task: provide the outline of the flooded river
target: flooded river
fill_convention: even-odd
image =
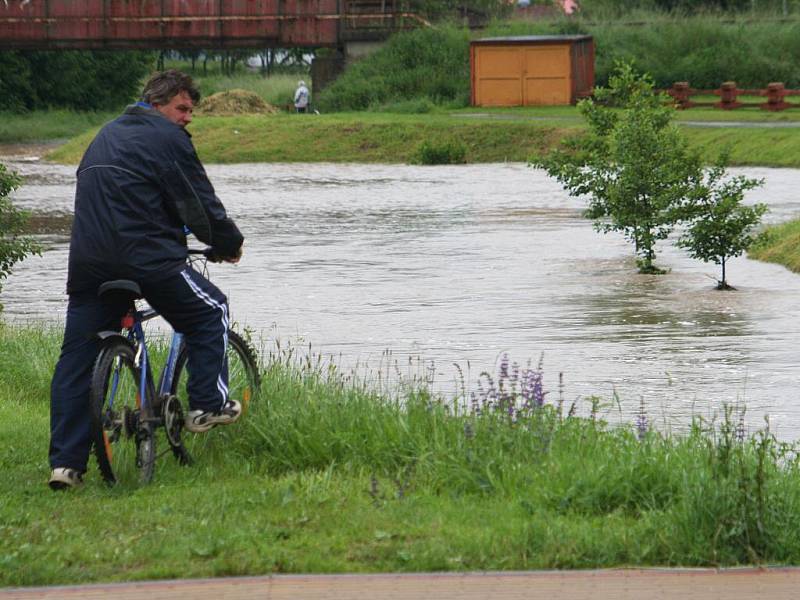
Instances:
[[[214,267],[213,278],[229,296],[234,319],[273,340],[277,337],[334,357],[339,366],[386,370],[385,350],[403,366],[409,359],[429,366],[437,390],[455,394],[458,363],[472,386],[481,370],[493,371],[503,351],[522,364],[543,357],[545,387],[551,400],[558,398],[558,373],[563,372],[562,398],[587,413],[588,397],[619,398],[619,406],[607,410],[608,419],[632,420],[643,400],[649,417],[659,428],[684,429],[693,415],[714,416],[725,403],[745,408],[748,428],[760,427],[766,414],[781,438],[792,439],[800,432],[799,376],[800,278],[781,267],[739,258],[729,264],[728,275],[737,292],[717,292],[713,288],[719,267],[692,260],[666,242],[661,244],[657,263],[671,271],[662,277],[637,275],[631,247],[617,234],[601,235],[581,215],[582,202],[568,197],[555,182],[519,163],[441,167],[309,164],[305,165],[210,165],[208,172],[226,206],[247,237],[242,264]],[[47,251],[18,265],[2,291],[6,319],[15,322],[64,320],[67,234],[44,234]],[[18,205],[47,215],[62,226],[74,200],[74,168],[16,159],[10,165],[27,177],[14,199]],[[795,193],[800,171],[748,168],[747,175],[766,178],[766,185],[747,197],[770,204],[769,222],[783,221],[800,212],[800,200]]]

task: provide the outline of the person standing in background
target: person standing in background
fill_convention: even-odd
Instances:
[[[297,113],[303,113],[307,112],[310,97],[308,88],[306,86],[305,82],[301,80],[299,83],[294,95],[294,103]]]

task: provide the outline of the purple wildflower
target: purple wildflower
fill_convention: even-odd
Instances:
[[[499,371],[499,378],[500,382],[509,377],[509,370],[508,372],[509,364],[509,357],[507,353],[504,353],[501,359]]]
[[[637,436],[640,442],[644,440],[649,430],[649,425],[645,407],[644,397],[641,397],[640,406],[635,423],[637,432]]]
[[[534,406],[541,407],[544,405],[544,398],[543,381],[542,372],[539,370],[532,373],[532,398]]]
[[[735,436],[738,443],[742,444],[745,440],[745,434],[744,411],[740,415],[739,420],[736,426],[735,432]]]

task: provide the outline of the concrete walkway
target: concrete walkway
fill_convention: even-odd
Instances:
[[[619,570],[510,572],[443,574],[313,575],[286,575],[196,580],[166,581],[78,586],[0,589],[0,600],[64,599],[167,600],[187,598],[193,600],[227,600],[250,599],[279,600],[515,600],[656,600],[669,599],[692,600],[743,600],[766,599],[771,600],[796,599],[800,597],[800,568],[747,569],[719,570],[707,569],[641,569]]]

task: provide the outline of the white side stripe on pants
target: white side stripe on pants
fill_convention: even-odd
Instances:
[[[185,269],[181,274],[194,293],[199,298],[206,304],[214,308],[221,310],[222,314],[221,320],[224,332],[223,337],[223,358],[220,367],[220,374],[217,380],[217,388],[222,397],[220,408],[222,408],[226,402],[228,397],[228,388],[222,377],[225,359],[227,353],[229,321],[227,305],[218,302],[212,298],[195,283],[188,272]]]

